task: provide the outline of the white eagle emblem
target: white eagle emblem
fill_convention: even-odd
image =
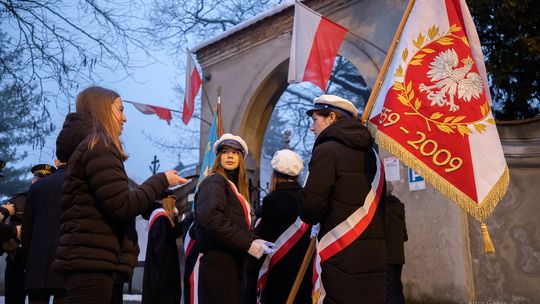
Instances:
[[[483,91],[483,85],[482,80],[479,74],[474,72],[469,72],[474,62],[469,56],[461,61],[464,65],[458,69],[459,59],[455,49],[449,49],[436,56],[430,64],[430,68],[427,75],[435,85],[427,86],[422,82],[419,86],[420,91],[428,93],[427,97],[431,102],[431,106],[436,105],[441,106],[448,105],[452,112],[459,110],[459,106],[455,104],[454,99],[457,92],[458,99],[463,99],[468,102],[473,98],[478,99]]]

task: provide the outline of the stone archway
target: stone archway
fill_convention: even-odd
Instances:
[[[534,291],[539,281],[537,264],[532,265],[526,257],[532,257],[538,252],[537,237],[534,232],[539,227],[534,219],[540,210],[533,194],[518,196],[522,189],[534,189],[534,182],[538,180],[540,160],[537,153],[540,146],[538,130],[539,119],[527,124],[498,128],[509,131],[502,138],[507,159],[511,160],[514,154],[521,158],[509,163],[512,179],[520,182],[510,185],[509,194],[501,204],[509,212],[495,214],[489,219],[495,223],[491,232],[504,254],[490,260],[480,252],[479,226],[462,211],[430,186],[422,193],[408,191],[405,166],[400,167],[401,179],[393,185],[396,195],[406,203],[409,239],[406,245],[407,258],[403,278],[407,299],[412,302],[463,303],[475,300],[506,302],[517,297],[533,303],[540,300]],[[202,117],[209,122],[212,116],[210,103],[215,104],[217,87],[222,87],[222,113],[224,130],[242,136],[247,142],[251,152],[247,163],[252,177],[258,179],[259,164],[264,133],[275,104],[287,86],[287,74],[293,16],[292,6],[282,6],[204,43],[195,49],[205,80],[204,89],[211,102],[202,102]],[[407,0],[357,0],[345,1],[323,0],[308,0],[303,3],[353,31],[355,35],[348,35],[340,51],[360,72],[368,85],[372,88],[385,57],[383,50],[388,49],[406,5]],[[209,126],[201,124],[201,146],[204,145]],[[527,156],[531,163],[522,160],[523,156]],[[509,228],[517,236],[509,235]],[[506,231],[497,227],[507,227]]]

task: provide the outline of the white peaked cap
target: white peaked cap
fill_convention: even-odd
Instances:
[[[273,169],[280,173],[291,176],[298,176],[303,169],[303,162],[301,157],[296,153],[287,149],[276,151],[271,161],[271,165]]]
[[[224,133],[219,139],[219,140],[214,143],[213,150],[215,154],[225,146],[229,146],[242,152],[244,158],[247,156],[248,152],[248,147],[245,141],[239,136],[234,135],[229,133]]]
[[[348,100],[335,95],[324,94],[314,99],[314,103],[313,107],[307,111],[307,115],[311,116],[314,111],[325,109],[338,112],[354,117],[358,116],[358,111],[354,104]]]

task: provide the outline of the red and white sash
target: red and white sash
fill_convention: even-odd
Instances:
[[[271,270],[273,266],[277,264],[301,238],[305,234],[309,227],[309,225],[302,222],[299,216],[294,223],[278,237],[274,245],[275,252],[267,255],[259,272],[257,287],[257,303],[260,304],[261,296],[266,285],[268,274]]]
[[[192,272],[190,276],[190,289],[191,287],[190,293],[191,295],[190,304],[198,304],[198,288],[199,276],[200,260],[203,255],[203,253],[199,253],[198,257]]]
[[[241,204],[243,209],[245,218],[248,226],[251,230],[251,207],[249,203],[239,192],[237,188],[234,183],[229,180],[227,180],[229,183],[234,193]]]
[[[186,260],[191,252],[195,244],[195,240],[191,239],[190,235],[190,231],[194,224],[194,221],[189,227],[186,233],[183,246],[184,248],[184,259]],[[182,295],[181,300],[181,304],[185,303],[186,294],[184,291],[184,284],[181,284]],[[186,303],[193,303],[192,298],[193,300],[193,294],[191,294],[191,299]],[[194,266],[198,267],[198,263]],[[190,282],[191,280],[191,274],[190,276]],[[193,275],[193,270],[192,273]]]
[[[314,286],[312,295],[313,303],[323,303],[325,295],[325,291],[321,279],[321,275],[322,271],[321,264],[345,248],[361,235],[370,223],[377,209],[384,185],[384,170],[380,159],[374,149],[377,160],[377,170],[371,185],[371,189],[365,198],[363,206],[359,208],[344,221],[325,234],[317,243],[317,248],[314,265],[313,282]]]
[[[147,230],[149,234],[151,229],[151,228],[156,219],[161,216],[167,216],[167,214],[164,208],[158,208],[154,210],[153,211],[150,216],[149,220],[149,224]]]

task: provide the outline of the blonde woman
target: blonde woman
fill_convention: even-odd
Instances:
[[[176,239],[180,237],[182,233],[182,224],[177,221],[178,210],[175,208],[176,198],[170,189],[164,193],[160,203],[156,205],[149,218],[148,229],[148,239],[144,269],[142,299],[142,304],[159,303],[165,304],[167,303],[176,304],[180,303],[181,295],[180,268],[178,250]]]
[[[139,251],[134,219],[138,215],[150,208],[166,188],[187,182],[184,178],[177,176],[174,170],[156,174],[134,189],[128,188],[128,180],[124,166],[127,156],[120,141],[123,126],[127,119],[124,113],[122,100],[116,92],[105,88],[94,86],[86,89],[78,94],[76,102],[76,113],[71,113],[67,116],[59,136],[63,138],[61,145],[66,149],[68,161],[63,191],[62,211],[59,243],[53,268],[63,273],[67,284],[67,303],[110,303],[113,295],[113,275],[120,276],[125,280],[131,277]]]
[[[242,270],[246,252],[257,258],[261,257],[265,251],[270,253],[270,249],[263,240],[255,240],[251,229],[252,225],[252,210],[249,202],[248,187],[244,158],[248,152],[248,148],[244,140],[238,136],[226,133],[213,145],[216,158],[210,175],[202,181],[195,198],[195,218],[196,238],[201,252],[198,283],[198,295],[199,303],[242,303]]]

